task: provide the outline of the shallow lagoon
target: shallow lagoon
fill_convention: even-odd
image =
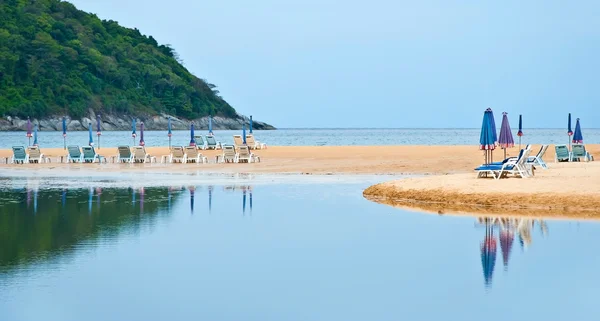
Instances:
[[[176,186],[126,186],[109,178],[75,179],[9,178],[2,180],[0,196],[0,320],[178,320],[191,319],[218,320],[422,320],[443,319],[452,320],[563,319],[596,320],[595,293],[599,287],[600,256],[596,254],[600,225],[594,222],[552,221],[443,216],[411,212],[373,203],[362,198],[362,189],[387,177],[333,176],[329,177],[201,176],[179,181]]]

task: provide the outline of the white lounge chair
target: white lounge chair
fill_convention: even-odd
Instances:
[[[235,162],[239,163],[243,162],[245,163],[260,162],[260,157],[253,154],[248,146],[240,146],[238,150],[237,157],[237,161]]]
[[[174,146],[172,149],[171,154],[169,160],[172,163],[186,163],[187,161],[187,156],[184,150],[184,146]]]
[[[207,158],[202,155],[195,146],[187,146],[185,147],[186,157],[186,162],[189,163],[206,163],[208,162]]]
[[[234,146],[237,148],[244,145],[242,136],[240,135],[233,135],[234,142]]]
[[[38,146],[32,146],[28,147],[28,159],[29,163],[43,163],[50,162],[50,158],[46,157],[44,157],[44,155],[41,151]]]
[[[485,176],[483,175],[491,174],[494,179],[498,179],[510,174],[524,178],[528,177],[532,174],[529,169],[531,166],[531,164],[527,164],[526,160],[527,160],[531,151],[531,150],[527,148],[521,150],[519,156],[516,158],[512,158],[506,159],[503,163],[489,164],[480,166],[475,169],[478,173],[479,178]]]
[[[548,165],[544,162],[543,157],[548,149],[549,145],[542,145],[541,149],[540,150],[537,155],[533,156],[530,156],[527,161],[529,164],[536,165],[536,164],[540,166],[540,167],[544,169],[548,169]]]
[[[131,163],[133,160],[133,155],[129,146],[118,146],[118,153],[117,158],[119,163]]]
[[[251,134],[247,135],[246,136],[246,140],[247,146],[251,149],[262,149],[266,148],[266,144],[260,142],[255,140],[254,136]]]
[[[132,147],[133,153],[133,161],[136,163],[144,163],[148,162],[150,163],[155,162],[156,158],[147,153],[144,146],[134,146]]]
[[[232,163],[237,162],[237,155],[236,151],[235,146],[229,145],[223,145],[222,148],[223,153],[216,160],[220,163]]]

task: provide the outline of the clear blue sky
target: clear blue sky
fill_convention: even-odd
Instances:
[[[565,127],[568,112],[582,119],[584,127],[600,127],[600,1],[474,1],[422,0],[418,1],[384,0],[355,1],[309,0],[229,0],[207,1],[185,0],[72,0],[81,9],[98,14],[99,18],[115,20],[127,27],[137,27],[143,34],[152,35],[160,44],[172,44],[192,73],[217,85],[223,97],[240,112],[282,127],[479,127],[485,107],[493,107],[499,123],[502,111],[508,111],[513,128],[517,125],[518,113],[523,114],[525,127]]]

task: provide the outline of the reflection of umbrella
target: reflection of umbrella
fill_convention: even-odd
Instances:
[[[212,204],[212,196],[213,186],[209,186],[208,188],[209,200],[209,213],[211,212]]]
[[[250,213],[252,213],[252,206],[253,196],[251,190],[249,193],[249,201],[250,209]]]
[[[504,111],[503,116],[498,143],[499,143],[500,147],[504,149],[504,158],[506,158],[506,149],[514,147],[514,142],[506,111],[505,113]]]
[[[523,135],[522,119],[522,115],[519,115],[519,129],[517,135],[519,138],[519,149],[521,149],[521,138]]]
[[[33,146],[38,146],[38,124],[36,124],[34,128],[34,139]]]
[[[37,212],[38,202],[38,190],[36,187],[33,192],[34,196],[33,195],[34,201],[33,199],[34,214],[38,213]]]
[[[252,134],[253,132],[253,124],[252,115],[250,115],[249,126],[249,133]]]
[[[484,282],[486,287],[491,287],[494,268],[495,266],[497,245],[496,241],[494,237],[492,227],[486,223],[486,235],[484,240],[481,244],[481,259],[483,271],[484,278]]]
[[[503,260],[504,270],[507,270],[508,268],[509,259],[512,248],[512,246],[514,239],[514,235],[512,231],[508,230],[502,230],[499,237],[500,241],[500,245],[502,253]]]
[[[94,192],[92,187],[89,188],[88,205],[88,211],[90,215],[92,211],[93,195]]]
[[[169,149],[171,148],[171,144],[172,130],[171,122],[171,118],[169,115],[168,122],[168,129],[169,145]]]
[[[133,145],[135,145],[135,139],[137,135],[136,132],[136,122],[135,118],[133,119],[132,120],[132,131]]]
[[[246,204],[246,190],[243,190],[243,214],[245,214]]]
[[[209,135],[213,135],[212,124],[212,116],[209,116],[208,127]]]
[[[92,128],[92,126],[91,121],[88,125],[89,135],[89,146],[93,146]]]
[[[243,143],[245,146],[246,142],[246,127],[244,123],[243,125],[242,132]]]
[[[139,144],[140,146],[144,146],[145,145],[144,136],[144,123],[142,122],[140,126],[140,140]]]
[[[134,188],[131,188],[132,192],[132,204],[135,208],[136,199],[136,195],[135,190]]]
[[[143,213],[144,201],[144,197],[145,191],[144,187],[141,187],[140,190],[140,212]]]
[[[496,148],[495,132],[494,127],[496,125],[492,126],[493,116],[492,111],[489,107],[484,113],[481,132],[480,137],[480,144],[479,146],[480,150],[485,150],[485,160],[486,164],[491,163],[491,156],[492,151]]]
[[[171,202],[172,194],[172,190],[170,186],[168,189],[168,208],[170,213],[171,207]]]
[[[192,146],[196,146],[196,144],[194,136],[194,125],[195,124],[191,123],[190,130],[191,139],[190,140],[190,144],[188,145]]]
[[[97,133],[98,145],[98,149],[100,149],[100,145],[101,127],[101,120],[100,115],[97,115],[96,119],[97,121]]]
[[[190,194],[190,206],[191,212],[193,215],[194,207],[194,201],[195,187],[191,187],[189,188]]]
[[[573,143],[578,144],[582,144],[583,142],[583,138],[580,124],[580,120],[578,117],[576,121],[575,131],[573,137]]]
[[[31,124],[31,122],[28,116],[27,125],[27,130],[26,137],[30,138],[29,139],[29,145],[31,145],[32,129]]]
[[[66,204],[67,190],[68,189],[63,189],[62,194],[62,203],[63,209]]]
[[[64,144],[64,148],[66,151],[66,142],[67,130],[66,121],[66,117],[63,117],[62,122],[63,136]]]

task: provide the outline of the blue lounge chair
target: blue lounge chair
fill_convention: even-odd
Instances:
[[[133,159],[133,155],[129,146],[119,146],[118,149],[118,162],[121,163],[131,163]]]
[[[562,144],[564,145],[555,145],[555,162],[565,162],[571,161],[571,155],[567,146],[567,145]]]
[[[571,157],[571,161],[581,161],[581,158],[582,159],[587,162],[593,160],[593,156],[590,155],[586,150],[584,145],[582,144],[573,144],[572,147]]]
[[[84,146],[82,147],[83,157],[83,162],[88,163],[92,163],[96,161],[101,162],[104,160],[104,157],[96,153],[96,152],[93,146]]]
[[[67,158],[67,162],[72,162],[74,163],[79,162],[83,162],[83,155],[79,146],[76,146],[72,145],[67,147],[68,153]]]
[[[23,164],[27,162],[28,162],[29,158],[25,150],[25,146],[13,146],[12,148],[13,152],[13,156],[11,160],[12,164]]]
[[[211,135],[207,135],[209,136],[206,136],[206,149],[211,149],[215,150],[223,148],[222,147],[221,143],[216,141],[215,137]]]
[[[512,174],[519,177],[524,178],[529,177],[530,173],[527,167],[526,161],[524,161],[528,159],[530,153],[530,149],[522,149],[519,154],[516,160],[510,159],[506,160],[502,165],[492,164],[482,165],[475,169],[478,173],[478,178],[485,176],[483,175],[491,174],[494,179],[499,179],[509,174]]]

